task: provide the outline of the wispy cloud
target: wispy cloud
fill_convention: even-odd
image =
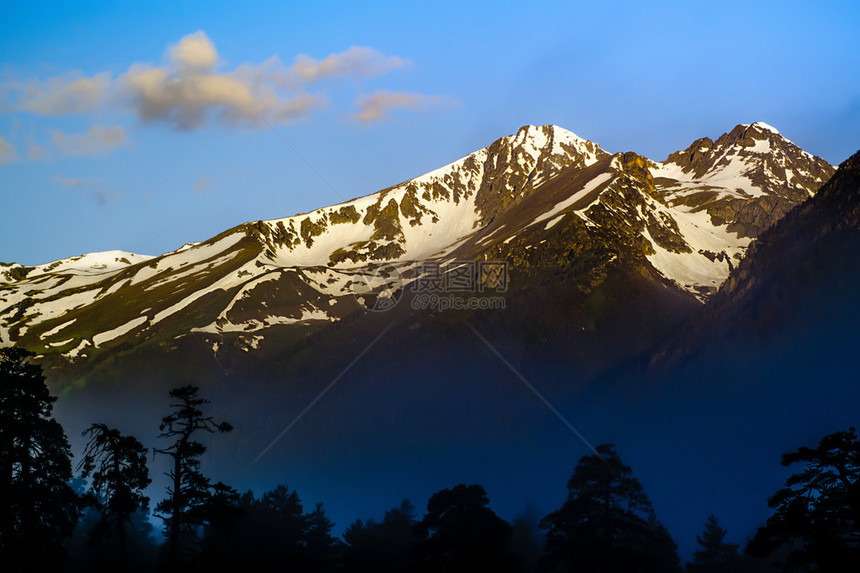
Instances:
[[[0,165],[15,162],[18,158],[18,154],[16,148],[2,137],[0,137]]]
[[[119,189],[111,188],[99,188],[93,192],[93,196],[100,205],[106,205],[122,198],[124,194]]]
[[[329,100],[324,90],[330,80],[372,78],[407,66],[409,62],[366,46],[353,46],[320,59],[307,55],[297,55],[291,65],[285,65],[276,54],[261,63],[243,63],[231,70],[226,70],[213,41],[201,30],[185,36],[167,48],[161,64],[133,63],[125,72],[115,76],[107,72],[91,75],[75,72],[51,78],[7,82],[0,84],[0,97],[3,111],[27,111],[38,115],[51,116],[99,111],[109,106],[124,108],[144,124],[162,123],[183,131],[193,130],[209,123],[231,126],[265,127],[266,123],[287,123],[308,119],[312,112],[326,108]],[[432,97],[415,94],[381,92],[369,97],[365,107],[355,117],[363,122],[383,117],[390,107],[417,109],[432,103]]]
[[[333,53],[321,60],[302,54],[295,57],[294,63],[290,66],[284,64],[276,54],[259,64],[246,63],[239,66],[232,72],[233,76],[254,84],[265,83],[291,91],[303,90],[310,84],[319,83],[325,80],[354,79],[364,79],[378,76],[408,65],[408,62],[394,56],[389,56],[371,47],[353,46],[342,52]]]
[[[213,181],[207,177],[203,176],[198,179],[194,186],[193,190],[198,193],[202,193],[212,187]]]
[[[228,125],[240,123],[263,125],[259,118],[264,115],[269,121],[288,122],[304,118],[314,109],[325,106],[325,97],[305,93],[286,94],[265,81],[265,69],[244,65],[241,73],[222,72],[217,69],[218,55],[214,45],[204,32],[200,31],[185,37],[168,50],[170,63],[165,66],[134,65],[117,79],[118,91],[143,123],[161,121],[181,130],[190,130],[201,126],[206,119],[214,118]]]
[[[240,123],[261,124],[259,115],[267,116],[271,121],[292,121],[305,117],[312,110],[324,104],[324,99],[308,94],[300,94],[293,97],[281,97],[268,86],[256,86],[226,74],[190,72],[142,66],[136,66],[120,78],[123,93],[128,99],[132,110],[143,123],[161,121],[181,130],[190,130],[201,126],[207,118],[213,118],[229,125]]]
[[[111,74],[105,72],[88,77],[80,72],[73,72],[62,76],[49,78],[45,80],[30,79],[23,81],[6,82],[0,86],[0,92],[5,100],[11,100],[7,107],[31,112],[39,115],[56,116],[95,110],[102,104],[111,83]]]
[[[80,196],[96,201],[99,205],[107,205],[123,198],[124,195],[120,189],[104,187],[97,179],[68,178],[58,174],[54,174],[53,179],[62,186],[76,191],[81,194]]]
[[[28,159],[33,160],[37,160],[43,158],[46,154],[44,146],[34,145],[36,144],[30,144],[27,149],[27,155]]]
[[[105,154],[118,147],[127,145],[127,139],[125,131],[121,126],[105,127],[94,125],[88,131],[78,134],[67,134],[59,130],[52,130],[51,135],[52,142],[63,155],[78,156],[89,156]]]
[[[388,56],[372,48],[357,46],[353,46],[343,52],[331,54],[322,60],[318,60],[306,55],[300,55],[296,57],[294,65],[289,69],[289,75],[306,82],[312,82],[331,77],[342,77],[367,78],[376,76],[404,66],[407,62],[395,56]]]
[[[72,188],[85,186],[94,182],[86,179],[81,179],[67,178],[62,176],[58,174],[53,175],[53,179],[65,187],[70,187]]]
[[[358,121],[368,123],[388,118],[391,110],[398,108],[404,108],[416,111],[425,111],[431,106],[442,104],[443,98],[436,96],[429,96],[417,93],[383,91],[378,91],[371,95],[358,98],[356,102],[359,110],[352,118]]]

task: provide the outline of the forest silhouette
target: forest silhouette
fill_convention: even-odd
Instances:
[[[195,385],[171,389],[160,424],[159,445],[148,449],[136,438],[96,421],[83,432],[87,442],[81,461],[74,469],[66,432],[52,416],[54,402],[41,369],[24,349],[0,348],[0,565],[8,572],[168,572],[267,571],[383,573],[480,572],[519,573],[590,572],[601,573],[803,571],[838,572],[860,570],[860,444],[854,428],[827,435],[815,446],[784,454],[782,465],[798,469],[768,501],[773,513],[743,549],[725,540],[727,533],[713,514],[706,520],[691,562],[682,565],[675,542],[658,517],[643,487],[610,443],[601,445],[578,461],[567,484],[568,495],[562,505],[542,518],[526,512],[510,523],[493,512],[487,492],[479,484],[458,484],[432,494],[422,513],[408,500],[386,511],[382,520],[356,520],[338,538],[322,503],[305,508],[297,492],[282,484],[258,496],[251,491],[240,493],[226,483],[212,481],[200,466],[207,449],[202,440],[232,430],[232,426],[207,414],[209,402]],[[149,452],[169,459],[168,486],[152,514],[163,523],[159,533],[150,521],[150,500],[144,492],[151,481]]]

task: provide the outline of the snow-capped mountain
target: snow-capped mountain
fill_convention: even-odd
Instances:
[[[854,341],[860,306],[856,303],[860,277],[860,151],[840,165],[836,173],[814,196],[792,211],[758,237],[743,260],[723,284],[705,312],[695,316],[657,349],[652,360],[654,366],[665,366],[700,352],[711,359],[732,353],[726,347],[756,344],[771,336],[778,340],[781,353],[814,354],[814,349],[826,349],[830,363],[821,367],[822,372],[838,363],[836,348],[844,341]],[[849,363],[854,357],[849,350],[842,359]]]
[[[598,287],[613,269],[623,267],[692,299],[704,300],[723,282],[756,235],[818,189],[834,173],[830,164],[801,150],[766,124],[740,125],[714,141],[704,138],[658,163],[632,153],[612,154],[558,126],[529,126],[442,168],[373,194],[302,215],[240,225],[208,240],[154,258],[114,251],[86,255],[35,267],[0,266],[0,345],[20,344],[48,357],[73,362],[127,349],[144,342],[167,344],[181,337],[200,337],[217,350],[225,336],[241,341],[243,350],[255,349],[264,337],[277,329],[321,327],[363,312],[362,296],[386,296],[420,275],[423,260],[449,264],[467,260],[505,260],[518,277],[563,276],[572,289],[585,294]]]
[[[652,171],[658,186],[664,191],[665,201],[673,206],[708,204],[706,209],[714,222],[723,221],[728,224],[727,230],[746,237],[756,236],[798,203],[806,199],[833,174],[832,166],[804,151],[783,136],[774,128],[761,122],[750,125],[739,125],[715,141],[705,138],[697,140],[686,149],[672,154]]]
[[[669,277],[688,288],[707,287],[710,291],[721,283],[742,255],[751,240],[772,225],[796,205],[808,198],[835,173],[833,167],[823,160],[811,155],[780,135],[776,129],[762,122],[750,125],[740,124],[714,141],[707,138],[697,140],[686,149],[672,154],[663,162],[652,166],[651,171],[656,188],[664,204],[673,209],[673,214],[692,250],[693,256],[681,257],[658,248],[652,263]],[[705,256],[709,264],[694,255]]]

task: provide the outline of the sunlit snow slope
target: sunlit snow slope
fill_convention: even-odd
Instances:
[[[718,287],[744,253],[751,239],[812,193],[833,174],[831,165],[801,150],[766,124],[740,125],[714,141],[703,138],[659,164],[632,153],[610,155],[595,144],[557,126],[528,126],[444,167],[365,197],[288,218],[242,224],[213,238],[155,258],[114,251],[84,255],[35,267],[0,265],[0,345],[18,344],[71,361],[94,357],[100,351],[150,340],[170,340],[184,336],[246,336],[250,351],[269,329],[335,322],[361,309],[357,301],[370,290],[387,294],[415,276],[421,260],[449,262],[490,257],[540,269],[549,265],[568,264],[597,245],[617,260],[640,259],[656,277],[703,300]],[[562,247],[566,248],[564,257],[546,256]],[[380,265],[390,265],[396,272],[380,271]]]

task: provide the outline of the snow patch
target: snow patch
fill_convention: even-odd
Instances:
[[[116,272],[126,267],[150,260],[154,257],[117,250],[84,254],[76,257],[72,257],[37,266],[29,274],[27,278],[33,278],[50,273],[61,274],[102,274]]]
[[[565,214],[562,213],[553,219],[548,222],[545,227],[544,230],[548,230],[559,222],[564,218]]]
[[[40,337],[42,339],[52,336],[58,333],[62,330],[74,323],[77,319],[72,319],[57,326],[43,333]]]
[[[675,253],[660,247],[647,230],[643,230],[643,235],[653,246],[655,253],[647,257],[653,266],[666,277],[702,300],[705,299],[698,287],[718,288],[729,275],[731,268],[729,262],[743,255],[751,239],[727,231],[727,225],[715,226],[710,222],[710,217],[705,211],[693,212],[675,209],[670,212],[677,224],[682,235],[693,251],[689,253]],[[705,256],[704,252],[711,252],[713,259]],[[715,256],[722,254],[722,261]]]
[[[589,181],[578,191],[571,196],[555,205],[551,210],[537,217],[529,226],[539,223],[554,217],[561,212],[567,209],[608,181],[613,178],[616,174],[612,172],[606,172],[600,174]]]
[[[270,316],[266,317],[261,320],[253,319],[240,323],[236,324],[228,322],[220,325],[215,323],[202,327],[191,328],[191,332],[197,332],[215,334],[234,332],[248,333],[257,331],[277,325],[285,325],[305,323],[316,321],[335,321],[336,319],[327,315],[324,311],[317,309],[303,309],[302,316],[298,318],[279,316]]]
[[[96,348],[105,342],[115,339],[125,334],[147,322],[147,316],[140,316],[140,317],[113,329],[93,336],[93,343]]]
[[[82,339],[78,346],[71,350],[63,354],[65,356],[69,359],[73,360],[79,357],[86,348],[91,345],[90,341],[86,339]]]
[[[777,135],[781,135],[779,131],[775,128],[764,122],[756,122],[751,125],[754,127],[756,127],[762,130],[769,131]]]

